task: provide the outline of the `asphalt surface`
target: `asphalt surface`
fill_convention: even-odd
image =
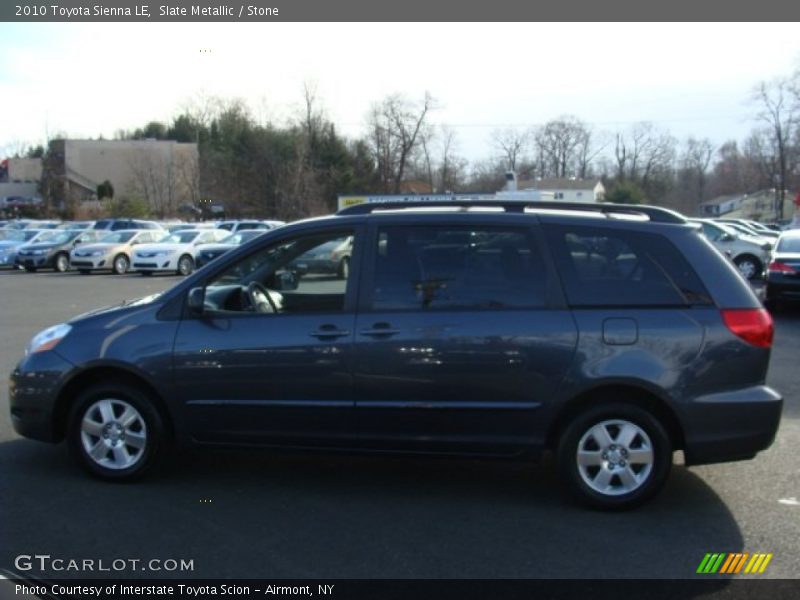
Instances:
[[[593,512],[575,506],[560,493],[551,466],[482,461],[308,454],[294,455],[249,450],[176,452],[154,475],[137,484],[109,484],[89,479],[72,463],[63,444],[55,446],[22,439],[13,432],[9,419],[7,387],[0,391],[0,568],[15,570],[15,556],[45,554],[54,558],[87,559],[193,560],[191,572],[124,570],[110,573],[32,572],[36,575],[223,578],[691,578],[706,552],[769,552],[775,554],[764,576],[794,578],[800,574],[800,380],[797,373],[800,351],[800,308],[776,314],[776,338],[768,382],[786,397],[782,426],[774,445],[752,461],[691,468],[676,464],[661,496],[637,511],[620,514]],[[0,373],[10,373],[30,338],[41,329],[89,309],[153,293],[178,281],[175,277],[155,277],[9,272],[0,271]]]

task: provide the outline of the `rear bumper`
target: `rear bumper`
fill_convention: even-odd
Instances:
[[[680,416],[683,426],[685,442],[684,452],[687,466],[750,459],[773,443],[779,425],[783,402],[782,397],[774,390],[766,386],[756,386],[748,388],[696,397],[684,407]]]

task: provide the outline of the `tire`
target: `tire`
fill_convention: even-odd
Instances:
[[[337,271],[337,275],[339,279],[347,279],[349,276],[349,262],[350,262],[348,257],[344,257],[340,262]]]
[[[54,270],[61,273],[66,272],[69,268],[69,256],[64,253],[59,253],[54,257],[53,266]]]
[[[81,467],[92,475],[105,480],[130,481],[142,476],[154,465],[164,445],[165,440],[163,419],[147,394],[138,388],[111,382],[93,385],[79,395],[71,411],[68,422],[67,439],[71,453]]]
[[[754,256],[745,254],[739,256],[734,259],[734,262],[741,273],[749,280],[755,279],[761,275],[763,268],[761,261]]]
[[[179,275],[188,276],[194,269],[194,261],[191,256],[187,255],[182,255],[179,259],[177,267],[177,274]]]
[[[130,263],[128,257],[124,254],[119,254],[113,259],[112,266],[112,270],[114,274],[121,275],[126,273],[130,267]]]
[[[588,409],[575,417],[565,428],[560,436],[557,451],[557,460],[559,475],[565,488],[581,503],[594,508],[606,510],[625,510],[641,505],[656,494],[665,483],[672,465],[672,445],[665,429],[651,413],[634,405],[614,403]]]

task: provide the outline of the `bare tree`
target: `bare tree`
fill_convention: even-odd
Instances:
[[[508,170],[517,172],[521,161],[531,145],[532,136],[530,131],[513,128],[507,128],[503,129],[497,129],[492,132],[491,137],[493,147],[498,151],[504,161]]]
[[[548,174],[557,177],[566,177],[568,173],[568,168],[575,157],[575,153],[584,130],[583,124],[574,116],[566,115],[547,123],[536,132],[537,145],[541,152]]]
[[[370,144],[377,166],[382,185],[387,192],[398,193],[406,171],[420,145],[420,134],[430,111],[435,108],[433,99],[427,91],[422,101],[416,105],[400,94],[394,94],[387,97],[381,102],[373,106],[368,116]]]
[[[777,219],[783,219],[783,209],[789,169],[789,146],[797,123],[798,113],[797,107],[792,101],[792,96],[797,94],[797,87],[791,79],[779,78],[769,82],[760,82],[753,92],[753,98],[759,107],[757,118],[766,125],[772,138],[772,146],[775,152],[775,161],[777,168],[777,178],[776,185],[778,193]]]
[[[446,193],[453,192],[460,188],[467,162],[466,160],[458,156],[458,142],[455,130],[446,125],[442,125],[439,136],[440,142],[440,160],[438,170],[439,189]]]

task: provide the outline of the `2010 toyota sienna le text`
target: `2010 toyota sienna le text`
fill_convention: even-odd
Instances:
[[[772,320],[734,266],[678,214],[659,208],[627,205],[456,201],[442,204],[367,204],[347,208],[332,216],[299,222],[274,230],[230,252],[163,293],[84,315],[35,335],[11,378],[10,406],[14,427],[24,436],[53,443],[65,438],[80,464],[93,475],[116,480],[137,478],[155,464],[168,442],[495,456],[530,458],[550,449],[566,488],[587,504],[604,508],[628,508],[651,498],[669,475],[674,450],[682,449],[688,465],[748,459],[771,444],[778,428],[783,398],[765,384],[773,333]],[[321,246],[353,240],[347,274],[297,272],[298,259]]]

